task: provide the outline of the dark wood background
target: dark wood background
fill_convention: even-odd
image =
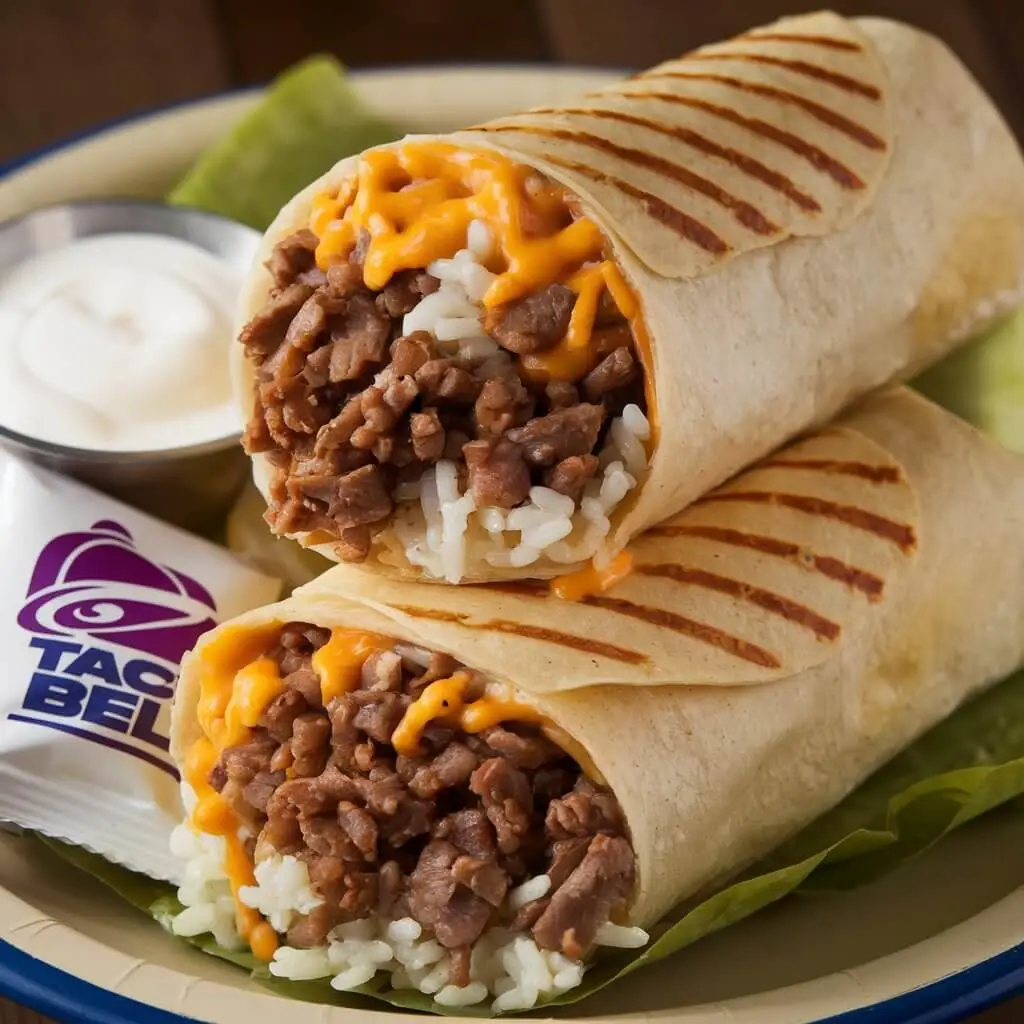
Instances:
[[[499,62],[553,62],[637,69],[702,43],[785,14],[828,6],[847,14],[879,14],[910,21],[941,36],[971,68],[1022,138],[1024,134],[1024,0],[876,0],[872,3],[789,0],[688,0],[411,0],[97,0],[0,0],[0,161],[126,114],[266,80],[309,52],[332,51],[352,68],[408,63]],[[1024,1020],[1024,999],[978,1017],[975,1024],[1015,1024]],[[40,1024],[42,1019],[0,999],[0,1024]]]
[[[875,0],[871,2],[780,0],[518,0],[490,3],[477,0],[189,0],[0,0],[0,161],[108,119],[233,87],[264,81],[299,58],[317,50],[332,50],[352,67],[464,61],[538,61],[639,68],[696,45],[790,12],[830,6],[846,13],[876,13],[911,21],[942,36],[974,71],[1022,136],[1024,132],[1024,2],[1020,0]]]

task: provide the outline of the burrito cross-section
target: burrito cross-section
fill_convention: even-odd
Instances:
[[[533,109],[441,137],[413,136],[345,160],[289,202],[271,227],[242,298],[234,380],[248,423],[245,439],[273,531],[380,574],[453,583],[557,576],[616,555],[629,541],[800,432],[825,422],[866,392],[919,371],[1019,298],[1024,264],[1024,164],[1012,135],[978,85],[941,43],[905,25],[821,14],[791,19],[681,57],[563,106]]]
[[[577,987],[604,947],[642,947],[681,900],[722,884],[834,805],[878,767],[973,694],[1024,662],[1024,463],[946,412],[901,388],[873,399],[846,418],[766,459],[629,545],[633,571],[608,591],[566,602],[533,580],[443,589],[337,566],[283,602],[244,615],[207,635],[183,665],[171,730],[189,818],[176,832],[175,849],[190,862],[175,931],[188,936],[210,931],[223,946],[245,943],[281,978],[327,978],[342,991],[370,983],[428,993],[440,1007],[489,1002],[495,1011],[529,1008]]]

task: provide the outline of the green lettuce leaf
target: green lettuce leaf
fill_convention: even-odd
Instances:
[[[345,76],[343,67],[331,56],[314,56],[281,74],[270,86],[262,100],[201,158],[168,197],[171,203],[204,208],[264,231],[284,204],[295,194],[345,156],[397,138],[397,130],[366,109]]]
[[[991,329],[957,350],[914,380],[911,385],[929,398],[970,422],[1013,451],[1024,452],[1024,317],[1018,312],[1010,315]]]
[[[654,962],[793,893],[821,893],[867,882],[919,855],[951,831],[993,807],[1024,794],[1024,675],[1022,671],[961,708],[872,776],[848,798],[741,877],[712,896],[687,903],[656,931],[648,948],[603,959],[586,975],[583,985],[546,1005],[564,1005],[582,1000],[621,977]],[[296,983],[274,978],[248,954],[221,949],[206,936],[192,941],[193,945],[248,969],[259,983],[286,997],[366,1009],[381,1001],[396,1007],[455,1016],[487,1013],[481,1008],[454,1009],[437,1007],[429,997],[414,991],[388,991],[380,978],[352,993],[337,993],[324,981]],[[98,878],[134,906],[166,926],[180,908],[172,887],[112,864],[81,849],[40,837],[46,845],[77,867]]]

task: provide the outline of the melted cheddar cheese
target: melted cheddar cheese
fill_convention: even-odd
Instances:
[[[411,757],[419,756],[424,752],[421,743],[423,730],[433,721],[441,720],[471,734],[479,733],[504,721],[522,721],[540,724],[546,724],[546,717],[529,705],[493,694],[486,694],[469,702],[465,702],[465,692],[472,680],[470,672],[460,671],[450,677],[430,683],[408,708],[392,736],[392,745],[399,754]]]
[[[327,643],[316,651],[312,658],[312,668],[320,680],[322,700],[325,706],[334,698],[358,688],[360,684],[362,665],[372,652],[388,650],[393,647],[393,641],[379,635],[362,631],[343,629],[332,630],[331,636]]]
[[[366,152],[360,159],[356,173],[334,195],[322,194],[314,199],[308,225],[319,240],[315,258],[321,269],[348,255],[364,231],[370,238],[364,262],[364,282],[369,289],[379,290],[400,270],[425,268],[432,260],[450,257],[465,245],[472,220],[484,221],[495,238],[498,255],[491,268],[497,275],[482,301],[488,309],[560,281],[579,295],[565,339],[550,351],[520,358],[525,376],[538,382],[579,380],[606,354],[590,344],[601,293],[607,288],[620,312],[630,322],[642,365],[649,370],[647,342],[636,298],[613,262],[605,257],[606,243],[598,226],[587,217],[572,217],[562,188],[500,154],[462,149],[440,142],[409,142],[393,150]]]
[[[255,885],[253,864],[241,839],[241,822],[230,803],[210,785],[210,775],[227,749],[245,742],[266,708],[285,688],[276,661],[265,653],[277,635],[274,629],[223,628],[198,654],[201,676],[197,713],[201,734],[187,753],[183,774],[197,797],[190,824],[196,831],[225,838],[226,849],[224,869],[235,898],[237,929],[256,957],[269,962],[278,946],[277,934],[259,913],[237,899],[240,887]],[[422,732],[433,720],[444,719],[468,733],[478,733],[503,721],[520,720],[548,726],[542,714],[528,705],[493,694],[467,702],[464,697],[473,677],[467,670],[429,684],[406,711],[391,739],[397,753],[415,757],[422,752]],[[392,649],[395,641],[369,631],[335,628],[326,644],[313,653],[312,665],[320,680],[324,702],[359,687],[362,664],[372,652]],[[288,747],[280,747],[271,764],[272,770],[290,769],[291,756]]]
[[[549,586],[550,592],[559,598],[568,601],[580,601],[587,597],[603,594],[629,575],[633,567],[632,555],[627,551],[622,551],[606,566],[600,569],[592,565],[552,580]]]
[[[188,751],[183,772],[197,799],[190,824],[198,831],[224,837],[226,845],[225,873],[235,896],[238,932],[258,959],[271,960],[278,943],[274,930],[257,912],[241,903],[236,896],[240,887],[254,884],[253,867],[239,835],[242,824],[230,803],[210,785],[209,777],[225,750],[245,742],[267,706],[285,689],[276,662],[264,654],[277,633],[272,629],[254,630],[241,627],[224,628],[198,654],[201,677],[197,714],[201,734]],[[325,700],[358,685],[360,667],[370,653],[393,646],[386,638],[365,631],[333,630],[330,641],[313,656],[314,669],[319,673]],[[290,756],[279,751],[272,766],[276,770],[289,769]]]

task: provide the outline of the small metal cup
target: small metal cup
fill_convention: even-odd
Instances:
[[[0,445],[24,458],[76,478],[157,517],[195,532],[207,534],[219,531],[247,475],[248,461],[240,446],[239,433],[184,447],[147,451],[105,451],[54,444],[9,429],[0,424]],[[204,249],[238,272],[239,280],[249,271],[260,239],[259,231],[202,210],[129,199],[113,199],[75,202],[44,208],[0,225],[0,274],[36,254],[64,246],[80,238],[117,233],[161,234],[184,240]]]

